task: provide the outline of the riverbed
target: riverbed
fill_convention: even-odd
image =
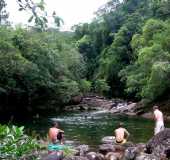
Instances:
[[[60,124],[60,128],[64,130],[65,132],[65,139],[68,140],[74,141],[74,143],[81,144],[88,144],[91,148],[95,148],[101,143],[101,139],[106,136],[111,136],[114,134],[114,130],[116,127],[118,122],[123,122],[125,126],[130,133],[130,141],[134,142],[135,143],[144,143],[148,141],[153,135],[154,127],[154,121],[147,119],[142,118],[138,116],[113,115],[113,114],[105,112],[106,111],[96,111],[92,112],[87,112],[79,113],[81,112],[71,113],[55,113],[51,114],[46,117],[40,117],[40,118],[25,122],[25,125],[27,129],[27,131],[29,130],[34,131],[42,137],[46,137],[51,120],[57,120]],[[170,127],[170,125],[166,124],[166,127]]]

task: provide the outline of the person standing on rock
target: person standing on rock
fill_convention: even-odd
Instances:
[[[115,131],[115,139],[117,144],[122,144],[126,143],[129,136],[130,136],[129,132],[125,129],[123,124],[121,121],[118,125],[118,127]]]
[[[163,131],[165,127],[164,128],[164,124],[163,113],[160,111],[158,106],[154,106],[153,109],[154,113],[153,111],[154,115],[154,117],[156,124],[155,123],[154,135],[155,135],[161,131]]]

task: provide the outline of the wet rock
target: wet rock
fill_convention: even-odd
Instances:
[[[106,154],[105,159],[108,160],[118,160],[122,159],[123,155],[123,153],[121,152],[110,152]]]
[[[103,138],[102,137],[102,141],[101,139],[102,143],[107,144],[114,144],[115,142],[115,137],[113,136],[107,136]]]
[[[93,152],[89,152],[86,156],[88,159],[89,160],[104,160],[104,156],[102,154]]]
[[[87,157],[79,156],[70,156],[72,157],[67,157],[62,160],[88,160],[88,158]]]
[[[89,146],[87,145],[81,145],[75,148],[78,152],[77,155],[81,156],[85,156],[85,155],[89,150]]]
[[[170,158],[170,153],[169,155],[170,149],[170,129],[165,129],[165,130],[160,132],[151,139],[149,141],[146,145],[146,151],[147,153],[151,153],[157,156],[157,157],[161,157],[162,155],[166,155],[167,158]]]
[[[115,146],[110,144],[103,144],[99,146],[99,153],[100,153],[104,155],[105,155],[109,152],[114,152],[115,150]]]

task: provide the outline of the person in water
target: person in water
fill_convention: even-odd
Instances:
[[[118,125],[117,129],[115,131],[115,139],[117,144],[122,144],[126,143],[129,136],[130,136],[129,132],[125,129],[123,124],[121,121]]]
[[[160,111],[158,106],[154,106],[153,109],[154,118],[156,123],[155,124],[154,135],[155,135],[161,131],[163,131],[165,127],[164,128],[164,124],[163,113]]]

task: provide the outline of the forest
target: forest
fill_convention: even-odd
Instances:
[[[120,159],[124,157],[128,160],[133,159],[155,159],[162,160],[170,157],[170,129],[164,129],[164,119],[170,120],[169,112],[170,84],[170,0],[108,0],[107,3],[96,10],[95,16],[91,22],[75,24],[69,31],[62,31],[61,27],[64,21],[54,10],[49,17],[47,13],[45,0],[14,0],[18,6],[18,12],[28,12],[30,16],[27,25],[18,24],[14,26],[9,19],[10,12],[7,8],[8,4],[7,0],[0,0],[0,159],[13,160],[30,160],[37,159],[51,160],[53,159],[58,160],[59,156],[67,160],[81,160],[82,156],[91,156],[91,160],[97,155],[103,156],[98,159]],[[103,107],[97,106],[95,111],[90,109],[94,109],[93,105],[88,105],[92,108],[81,110],[81,105],[76,113],[74,111],[75,104],[79,103],[84,97],[88,103],[90,95],[96,98],[100,103],[107,104]],[[104,147],[105,152],[108,148],[109,153],[107,155],[96,152],[98,147],[102,150],[103,139],[108,140],[109,147]],[[121,128],[121,138],[123,128],[123,141],[117,141],[115,131]],[[142,108],[141,112],[132,111],[132,106],[136,109],[140,104]],[[159,129],[156,133],[153,128],[153,113],[155,117],[155,129],[157,129],[157,124]],[[143,119],[148,117],[141,117],[146,113],[151,114],[151,119]],[[50,129],[54,129],[53,136],[50,141]],[[85,153],[82,148],[74,148],[78,143],[81,147],[85,147]],[[61,148],[50,150],[49,146],[53,147],[60,146]],[[170,127],[168,121],[165,121],[165,128]],[[156,104],[154,111],[155,112],[151,113],[151,107]],[[64,142],[64,137],[72,144],[70,145]],[[86,154],[90,147],[92,147],[91,154]],[[61,130],[57,122],[62,122]],[[67,106],[73,110],[64,110]],[[128,146],[123,146],[124,139]],[[117,152],[119,152],[119,157],[115,158]],[[163,110],[163,105],[169,106]],[[159,102],[165,102],[160,106]],[[52,128],[49,128],[52,121]],[[60,132],[60,139],[57,138]],[[164,112],[159,111],[159,107]],[[61,150],[61,155],[57,154]],[[115,147],[118,143],[118,149]],[[46,155],[47,159],[43,159]]]
[[[52,27],[47,25],[48,19],[38,15],[32,7],[34,1],[30,0],[17,0],[20,12],[27,10],[31,11],[32,15],[28,21],[34,23],[32,27],[12,26],[8,20],[9,13],[6,10],[6,4],[5,0],[0,0],[0,82],[0,111],[19,110],[30,110],[55,108],[56,106],[61,108],[66,104],[70,103],[71,99],[76,96],[80,96],[92,93],[106,96],[110,98],[116,98],[129,99],[137,101],[142,101],[146,104],[162,99],[169,94],[170,80],[170,36],[170,1],[168,0],[111,0],[95,12],[95,17],[91,23],[87,23],[77,24],[72,27],[72,31],[60,31],[60,24],[63,20],[54,13],[53,15],[56,26]],[[43,0],[36,6],[45,11]],[[44,104],[48,108],[43,108]]]

